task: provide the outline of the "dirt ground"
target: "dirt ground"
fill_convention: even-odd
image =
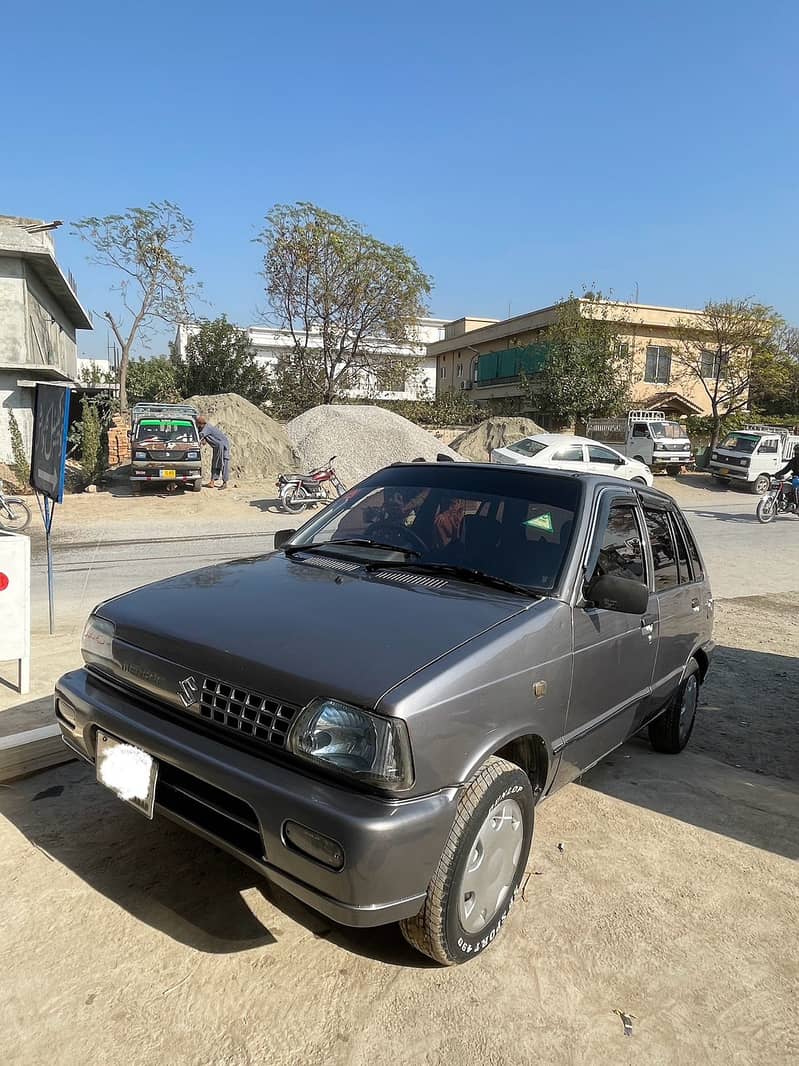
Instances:
[[[395,928],[356,932],[334,927],[210,846],[166,822],[149,823],[94,783],[91,768],[75,762],[0,789],[0,1062],[29,1066],[187,1063],[220,1066],[306,1066],[312,1062],[351,1066],[562,1064],[786,1064],[798,1061],[799,795],[796,729],[798,598],[786,596],[776,617],[764,602],[747,600],[721,604],[717,635],[721,651],[705,690],[701,718],[689,751],[678,757],[657,755],[637,739],[540,807],[525,889],[499,943],[473,963],[447,971],[429,966],[406,946]],[[616,1009],[632,1016],[633,1036],[626,1038]]]

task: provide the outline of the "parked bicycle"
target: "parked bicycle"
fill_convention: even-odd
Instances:
[[[19,498],[4,495],[2,481],[0,481],[0,528],[14,532],[20,532],[27,527],[31,519],[31,511],[25,502]]]

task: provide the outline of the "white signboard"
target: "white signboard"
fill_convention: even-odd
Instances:
[[[0,662],[17,660],[19,671],[19,689],[22,694],[28,692],[30,687],[30,539],[24,535],[0,531]]]

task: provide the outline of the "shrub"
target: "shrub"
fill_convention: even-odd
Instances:
[[[18,481],[22,485],[27,486],[30,481],[30,463],[17,419],[13,411],[9,411],[9,422],[12,456],[12,468]]]

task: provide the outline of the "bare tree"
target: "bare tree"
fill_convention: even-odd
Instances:
[[[194,270],[183,261],[177,248],[190,242],[193,232],[193,224],[174,203],[164,201],[143,207],[128,209],[124,214],[85,218],[73,224],[75,233],[94,249],[89,261],[116,270],[121,278],[115,289],[121,296],[122,312],[106,310],[102,314],[109,324],[120,347],[119,393],[121,411],[127,410],[127,368],[136,338],[143,339],[158,320],[173,325],[188,318],[190,300],[196,289],[190,282]]]
[[[677,321],[676,328],[677,342],[672,353],[675,379],[700,384],[710,402],[712,423],[710,447],[717,445],[723,418],[747,407],[753,370],[757,365],[757,355],[781,323],[780,317],[772,307],[757,302],[749,298],[707,303],[697,319]]]
[[[331,403],[345,390],[364,384],[377,389],[415,369],[405,354],[391,350],[415,341],[415,328],[426,309],[425,302],[432,280],[423,273],[415,259],[401,247],[384,244],[364,231],[359,224],[305,202],[292,205],[276,205],[267,216],[267,224],[259,239],[266,247],[264,266],[267,298],[280,325],[292,332],[293,352],[276,368],[275,387],[286,381],[298,403]]]

